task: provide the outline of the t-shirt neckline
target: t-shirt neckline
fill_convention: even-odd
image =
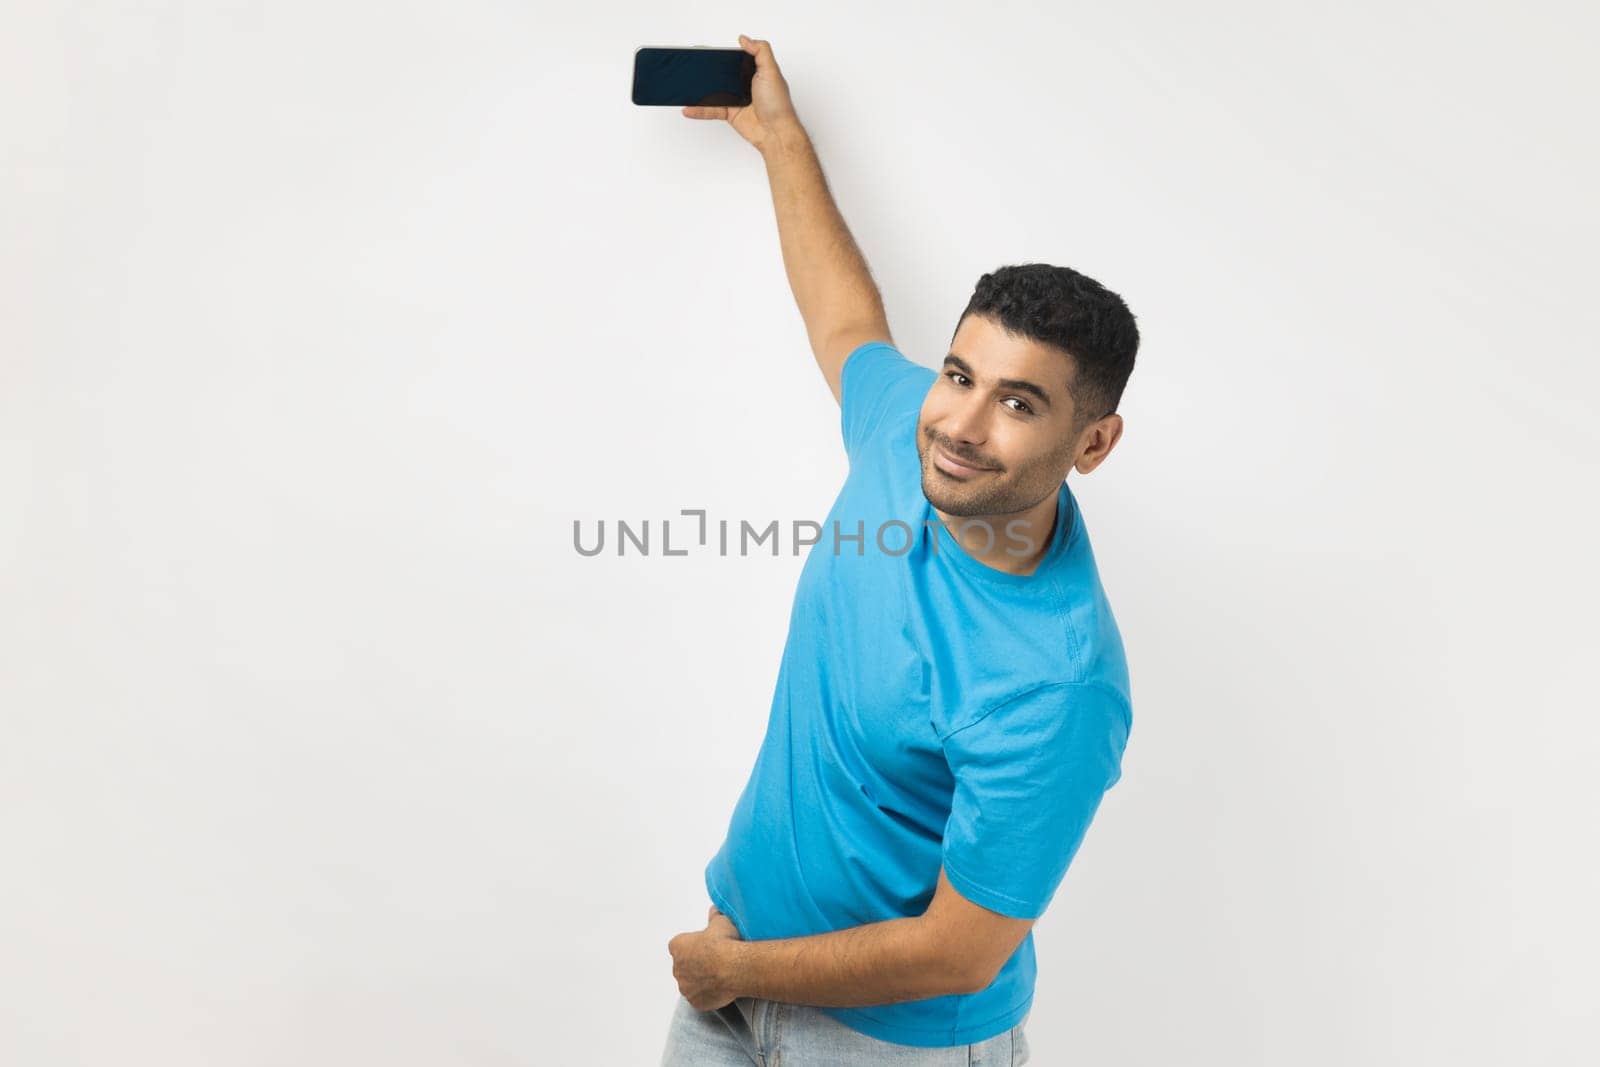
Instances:
[[[961,571],[981,579],[1007,585],[1028,585],[1042,579],[1063,555],[1073,532],[1073,519],[1076,513],[1075,503],[1067,482],[1063,481],[1058,491],[1057,510],[1051,545],[1032,573],[1025,575],[1001,571],[978,560],[967,552],[939,519],[931,504],[924,496],[925,521],[931,521],[937,529],[937,555],[949,559]]]

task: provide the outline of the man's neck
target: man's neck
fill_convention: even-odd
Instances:
[[[966,553],[980,563],[1002,572],[1022,576],[1032,576],[1051,544],[1055,530],[1060,489],[1024,511],[987,516],[953,516],[934,508],[940,521]]]

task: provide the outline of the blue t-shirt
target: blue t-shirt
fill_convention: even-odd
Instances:
[[[923,913],[933,897],[940,865],[964,897],[1007,916],[1036,918],[1046,910],[1106,791],[1116,782],[1131,723],[1131,697],[1123,648],[1075,498],[1063,482],[1051,545],[1033,575],[1010,575],[973,559],[942,525],[922,491],[916,431],[922,401],[937,375],[880,341],[853,350],[842,370],[842,427],[850,471],[800,574],[764,741],[730,821],[726,839],[704,871],[709,896],[748,941],[803,936]],[[883,1040],[929,1048],[976,1043],[1016,1026],[1032,1005],[1036,968],[1031,931],[990,985],[979,992],[867,1007],[818,1009],[858,1031]]]

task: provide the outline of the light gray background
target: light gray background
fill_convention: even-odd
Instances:
[[[691,506],[734,521],[821,519],[846,469],[836,419],[785,281],[762,161],[730,128],[628,103],[634,48],[770,39],[907,353],[934,365],[979,274],[1028,260],[1073,265],[1126,296],[1144,331],[1121,443],[1104,467],[1075,483],[1131,657],[1136,719],[1123,773],[1036,935],[1042,970],[1029,1030],[1037,1064],[1567,1064],[1597,1055],[1594,615],[1597,167],[1592,4],[749,4],[442,3],[10,3],[0,46],[0,1063],[26,1065],[655,1063],[675,996],[666,940],[705,923],[702,876],[760,743],[800,559],[576,555],[572,521],[661,520]]]

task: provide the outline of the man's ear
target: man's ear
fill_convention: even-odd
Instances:
[[[1079,444],[1079,453],[1073,467],[1081,474],[1089,474],[1105,460],[1122,436],[1123,420],[1119,414],[1113,413],[1094,421],[1083,432]]]

